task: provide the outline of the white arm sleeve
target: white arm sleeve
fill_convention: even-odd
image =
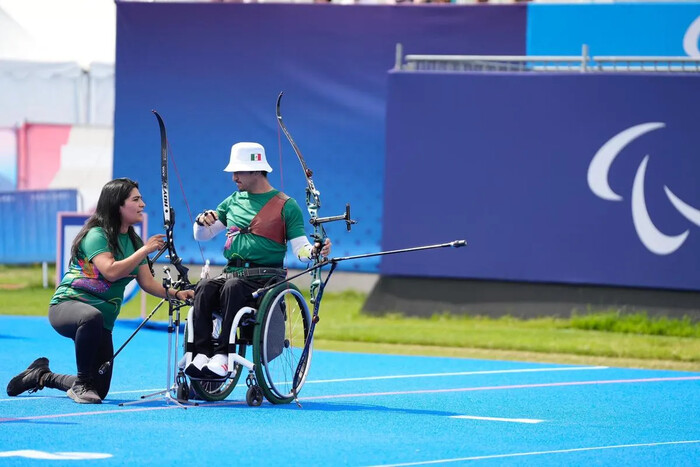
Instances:
[[[219,233],[225,230],[226,226],[218,219],[212,226],[201,226],[195,222],[193,225],[193,229],[194,239],[198,241],[205,241],[209,240]]]
[[[313,247],[306,236],[301,236],[290,240],[292,248],[294,254],[300,261],[305,262],[309,262],[311,259],[311,254]]]

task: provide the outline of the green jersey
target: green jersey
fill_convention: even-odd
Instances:
[[[268,201],[278,194],[279,190],[272,190],[266,193],[256,194],[245,192],[235,192],[221,203],[217,208],[218,219],[227,226],[227,240],[224,249],[224,255],[228,260],[241,259],[264,265],[277,265],[283,263],[287,247],[270,239],[250,233],[244,234],[238,234],[237,230],[249,226],[252,220]],[[294,199],[290,198],[284,205],[282,212],[285,229],[285,239],[288,240],[305,235],[302,211]],[[239,268],[226,267],[223,272],[231,272]]]
[[[122,260],[130,256],[135,252],[135,248],[128,234],[119,234],[118,241],[121,251],[117,252],[111,251],[102,227],[92,227],[81,241],[78,251],[77,257],[72,257],[67,271],[64,275],[52,298],[50,304],[56,304],[68,300],[74,300],[86,303],[96,308],[103,314],[105,328],[112,331],[116,319],[120,311],[125,289],[128,283],[138,276],[138,266],[129,275],[114,282],[108,281],[91,261],[97,255],[106,252],[111,252],[117,261]],[[145,258],[139,266],[146,263]]]

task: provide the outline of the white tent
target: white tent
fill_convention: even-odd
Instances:
[[[75,62],[86,69],[91,62],[114,63],[116,36],[116,7],[113,0],[0,0],[0,59],[21,60],[30,61]]]
[[[0,127],[16,126],[25,121],[68,124],[112,126],[114,106],[114,64],[116,33],[116,6],[112,0],[0,0]]]

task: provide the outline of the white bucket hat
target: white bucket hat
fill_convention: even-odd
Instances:
[[[267,163],[264,147],[258,143],[248,142],[241,142],[233,145],[231,150],[229,163],[224,170],[226,172],[248,172],[259,171],[272,172],[273,168]]]

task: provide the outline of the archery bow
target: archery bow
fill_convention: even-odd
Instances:
[[[292,389],[295,399],[297,399],[298,387],[307,368],[307,360],[316,324],[319,320],[318,315],[324,289],[338,263],[342,261],[423,250],[448,247],[458,248],[466,245],[466,240],[456,240],[447,243],[371,253],[344,257],[330,258],[322,258],[318,253],[314,258],[314,263],[301,273],[286,278],[282,283],[290,281],[304,274],[310,273],[312,278],[310,289],[311,301],[313,305],[313,313],[304,348],[296,368],[292,384]],[[316,188],[312,178],[313,173],[308,167],[300,151],[283,122],[280,107],[283,91],[277,97],[276,114],[279,126],[290,143],[302,167],[307,182],[306,193],[306,204],[314,230],[313,237],[315,246],[320,249],[327,237],[323,223],[342,220],[346,222],[347,230],[351,230],[351,225],[357,222],[350,217],[350,205],[346,204],[346,214],[322,218],[318,217],[318,211],[320,207],[320,193]],[[254,298],[276,286],[273,285],[256,290],[253,294]],[[330,264],[330,269],[324,281],[321,276],[321,268]]]
[[[310,272],[311,276],[310,293],[310,299],[313,306],[312,320],[303,351],[296,369],[292,385],[292,390],[296,398],[298,383],[302,381],[314,332],[318,317],[323,291],[335,268],[336,263],[332,263],[331,267],[324,281],[321,276],[321,266],[327,263],[321,258],[320,251],[327,238],[323,223],[342,220],[346,222],[347,231],[351,230],[351,226],[357,222],[350,217],[350,205],[346,203],[346,212],[342,215],[321,218],[317,216],[321,205],[320,192],[316,189],[313,179],[313,173],[308,167],[301,152],[292,137],[283,121],[280,108],[283,92],[279,93],[276,104],[276,115],[279,126],[291,145],[301,165],[306,179],[306,206],[310,217],[309,221],[314,228],[312,236],[316,253],[313,257],[313,265],[304,272]]]
[[[151,261],[153,263],[167,250],[170,263],[175,267],[178,272],[178,278],[177,282],[181,288],[187,288],[191,286],[188,276],[188,268],[183,265],[181,259],[178,255],[175,248],[173,231],[175,224],[175,211],[170,205],[169,185],[168,176],[168,145],[166,129],[163,119],[156,110],[151,110],[157,119],[159,125],[161,145],[161,180],[163,211],[163,220],[166,238],[165,244]]]

